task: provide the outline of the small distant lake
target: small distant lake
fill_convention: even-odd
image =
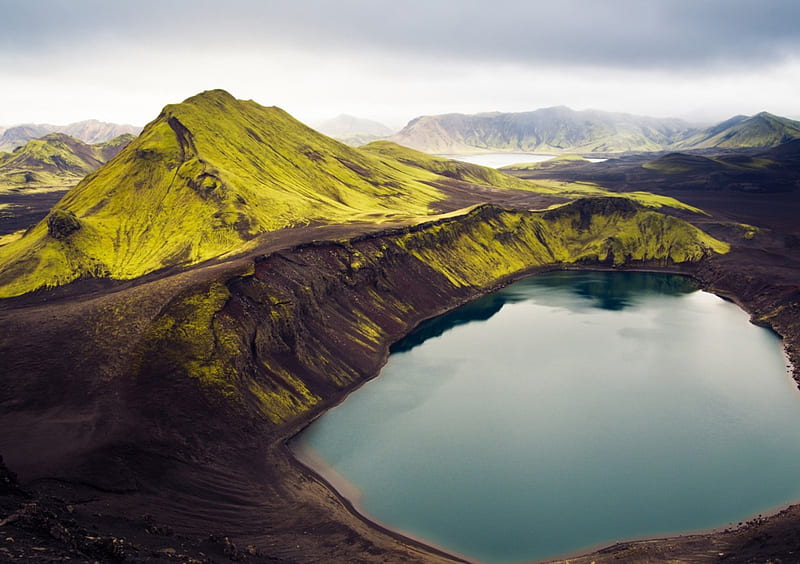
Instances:
[[[498,168],[513,164],[541,162],[554,158],[556,155],[550,155],[526,153],[488,153],[484,154],[462,155],[441,155],[449,158],[492,168]],[[594,163],[608,160],[599,158],[588,158],[589,161]]]
[[[747,315],[735,305],[698,290],[689,278],[663,274],[605,272],[560,272],[529,278],[421,325],[417,331],[398,344],[381,374],[313,424],[292,443],[298,457],[327,477],[370,519],[479,562],[514,562],[546,558],[633,538],[665,535],[733,524],[800,498],[800,394],[788,374],[779,339],[768,330],[749,324]]]

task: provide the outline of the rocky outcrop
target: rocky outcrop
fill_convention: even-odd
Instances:
[[[48,234],[52,237],[59,240],[65,239],[70,235],[81,228],[81,224],[73,212],[62,210],[54,210],[47,220]]]

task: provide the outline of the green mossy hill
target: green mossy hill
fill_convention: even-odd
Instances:
[[[6,128],[0,136],[0,151],[7,152],[11,152],[33,139],[39,138],[53,132],[46,126],[34,124],[27,124]]]
[[[591,162],[589,160],[579,155],[570,153],[558,156],[544,161],[531,163],[521,163],[508,165],[500,168],[501,171],[514,171],[537,170],[544,170],[576,164],[586,164]]]
[[[0,297],[7,297],[88,277],[133,278],[170,266],[187,266],[236,251],[260,234],[313,222],[328,223],[417,221],[437,212],[437,204],[446,198],[444,190],[456,182],[502,189],[523,190],[567,198],[606,195],[610,193],[594,184],[522,180],[486,167],[438,158],[387,142],[376,142],[358,150],[313,131],[277,107],[264,107],[252,101],[237,100],[224,91],[214,90],[194,96],[179,104],[170,105],[110,162],[85,178],[56,205],[51,213],[69,212],[80,227],[59,238],[54,237],[47,217],[20,238],[0,247]],[[644,193],[633,193],[626,196],[653,207],[669,206],[694,210],[673,199]]]
[[[134,136],[141,132],[141,127],[110,123],[91,119],[62,126],[46,124],[25,124],[11,127],[4,129],[0,126],[0,152],[12,152],[32,140],[41,138],[52,133],[61,133],[87,144],[100,144],[129,134]]]
[[[771,148],[800,137],[800,122],[771,114],[767,112],[762,112],[754,116],[737,116],[682,140],[673,146],[678,149],[723,148],[731,149],[744,148]]]
[[[40,189],[46,187],[66,188],[76,185],[82,178],[96,169],[119,153],[134,137],[130,135],[124,135],[107,142],[94,145],[90,145],[61,133],[51,133],[39,139],[32,140],[12,152],[0,156],[0,191],[8,189]]]
[[[334,222],[370,221],[375,222],[423,216],[431,213],[431,204],[445,197],[429,183],[438,178],[435,174],[354,149],[324,136],[298,122],[281,109],[235,99],[224,91],[205,92],[178,104],[170,105],[109,163],[88,176],[56,205],[55,209],[74,213],[82,228],[61,241],[48,235],[46,218],[19,240],[0,248],[0,296],[16,295],[42,287],[64,284],[81,277],[104,276],[123,279],[137,277],[166,266],[191,264],[232,251],[260,233],[315,221]]]
[[[579,200],[548,211],[531,212],[507,210],[486,204],[461,215],[360,237],[344,242],[326,242],[303,245],[258,259],[252,273],[198,287],[172,300],[150,326],[143,341],[141,373],[154,382],[177,377],[193,383],[207,396],[261,420],[281,425],[320,402],[330,400],[377,371],[389,344],[420,321],[419,312],[440,311],[477,296],[533,268],[575,264],[617,266],[635,264],[664,266],[697,261],[728,250],[728,246],[681,220],[644,208],[624,198],[594,198]]]
[[[407,250],[446,276],[454,285],[488,286],[505,277],[534,266],[580,263],[605,264],[615,266],[638,262],[666,265],[698,261],[709,256],[729,252],[729,245],[717,240],[682,220],[647,209],[626,198],[601,197],[580,199],[547,211],[535,212],[498,211],[492,206],[485,206],[471,212],[482,221],[465,223],[470,226],[469,232],[462,234],[457,220],[445,220],[429,227],[429,231],[411,234],[402,244]],[[459,257],[451,256],[446,243],[455,236],[459,250]]]

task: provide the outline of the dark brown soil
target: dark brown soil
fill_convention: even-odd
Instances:
[[[446,562],[459,561],[366,521],[320,479],[294,460],[284,443],[305,425],[344,397],[348,390],[332,391],[325,401],[288,425],[263,425],[233,413],[179,380],[168,381],[158,358],[147,359],[142,369],[140,337],[147,326],[182,291],[210,280],[229,281],[252,265],[253,258],[311,241],[340,240],[387,227],[351,226],[306,227],[272,234],[244,256],[203,264],[186,271],[166,270],[133,282],[83,281],[52,292],[41,292],[0,302],[0,452],[18,480],[0,466],[0,559],[38,562],[75,561],[284,562]],[[790,356],[800,367],[800,251],[796,243],[798,195],[794,192],[756,194],[725,190],[696,192],[674,189],[665,181],[657,189],[709,210],[711,217],[692,217],[702,227],[736,241],[735,250],[690,272],[708,288],[736,300],[761,323],[769,324],[784,337]],[[621,544],[572,561],[795,562],[800,548],[800,509],[796,506],[776,516],[755,520],[733,531]],[[393,292],[403,292],[414,310],[397,327],[396,338],[422,320],[475,296],[467,294],[438,294],[435,285],[423,284],[422,273],[403,271],[402,257],[397,257],[399,276],[370,282],[390,285]],[[453,183],[450,209],[491,199],[519,207],[540,207],[554,201],[528,194],[499,192]],[[342,354],[357,357],[362,381],[376,374],[388,351],[388,344],[367,354],[341,342]],[[357,284],[327,298],[345,308],[359,300]],[[286,276],[306,268],[299,256],[287,251],[281,259]],[[762,229],[751,239],[740,238],[731,221],[756,225]],[[320,327],[314,337],[320,345],[335,346],[335,335]],[[625,176],[625,163],[608,165],[608,176]],[[635,186],[616,183],[615,189],[649,189],[637,181]],[[252,319],[241,310],[242,324]]]
[[[21,190],[7,192],[0,195],[0,236],[30,227],[46,216],[52,206],[59,201],[68,190],[64,189],[50,192],[38,193],[32,193]]]

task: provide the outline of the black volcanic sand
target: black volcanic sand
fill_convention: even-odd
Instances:
[[[328,226],[286,230],[264,238],[262,244],[244,256],[206,263],[185,271],[174,270],[155,273],[135,282],[84,281],[50,292],[41,292],[0,302],[0,425],[0,450],[10,471],[0,466],[0,559],[51,563],[68,557],[78,561],[285,562],[450,562],[458,560],[386,530],[356,515],[348,503],[292,457],[284,443],[307,423],[346,396],[344,392],[285,426],[246,426],[235,418],[214,418],[225,412],[192,390],[172,390],[168,397],[154,398],[145,383],[115,379],[114,375],[130,373],[138,335],[175,294],[201,281],[228,279],[248,269],[253,257],[312,240],[342,239],[387,226]],[[734,299],[760,322],[773,326],[784,338],[790,358],[800,367],[800,253],[796,244],[800,198],[796,191],[748,193],[725,189],[697,192],[672,187],[665,181],[657,189],[712,212],[710,217],[689,217],[700,226],[735,241],[735,250],[690,272],[708,289]],[[616,545],[570,562],[640,561],[747,562],[800,562],[800,505],[775,515],[743,524],[735,530]],[[536,195],[483,190],[477,198],[522,207],[540,207],[549,201]],[[622,178],[613,189],[652,189],[645,181],[625,185],[626,166],[639,166],[626,161],[607,165],[605,175]],[[454,209],[475,202],[476,194],[460,183],[453,183],[448,206]],[[731,221],[749,223],[763,228],[753,239],[740,238]],[[118,330],[98,332],[96,327],[112,318]],[[388,345],[371,360],[378,367],[388,352]],[[169,413],[143,407],[151,404],[169,407]],[[442,312],[431,302],[427,316]],[[567,169],[558,171],[560,178],[570,179]]]
[[[0,236],[18,231],[29,227],[44,218],[52,207],[67,193],[67,189],[36,193],[22,189],[18,190],[10,190],[4,193],[0,193]]]

